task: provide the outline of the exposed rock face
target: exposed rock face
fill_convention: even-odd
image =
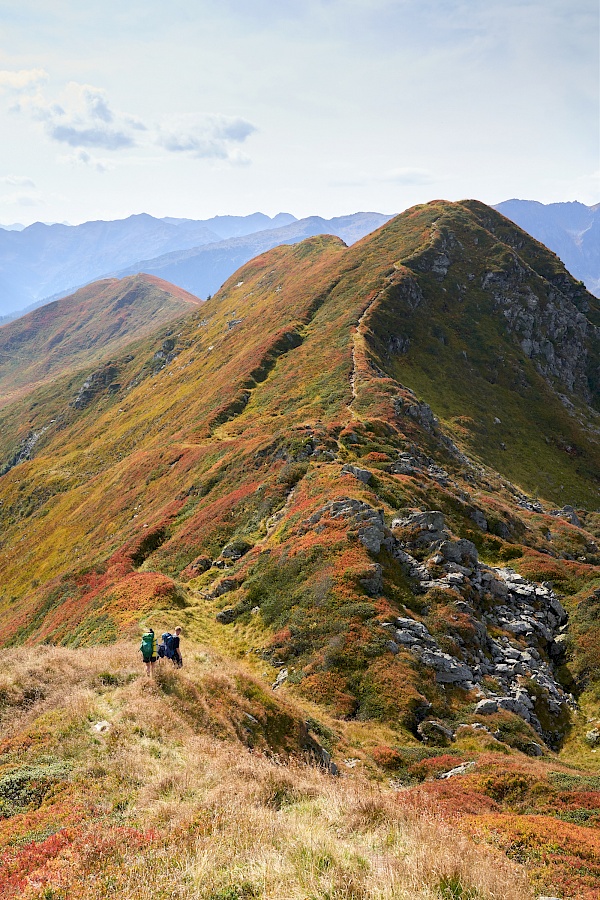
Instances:
[[[453,655],[442,648],[424,623],[406,614],[380,624],[389,637],[386,648],[394,655],[404,649],[412,653],[420,664],[434,671],[436,681],[484,695],[476,711],[484,716],[503,708],[523,718],[552,746],[559,740],[559,734],[543,728],[535,711],[539,698],[550,717],[560,715],[564,705],[575,706],[575,701],[556,680],[554,667],[564,654],[567,614],[550,585],[530,582],[509,568],[495,568],[479,563],[476,547],[471,541],[453,538],[446,527],[443,514],[438,510],[410,511],[392,522],[392,530],[386,526],[382,511],[355,499],[341,498],[330,502],[307,520],[305,527],[315,527],[324,516],[347,519],[349,528],[372,554],[377,554],[383,547],[398,560],[413,583],[413,591],[423,593],[436,589],[451,593],[456,611],[467,618],[471,635],[468,639],[457,632],[454,636],[459,652]],[[412,540],[402,542],[394,534],[399,529],[409,530]],[[409,551],[413,547],[430,557],[421,563]],[[491,678],[498,688],[488,687]]]
[[[532,273],[515,254],[510,266],[505,267],[504,272],[488,271],[483,275],[482,288],[493,295],[494,301],[502,310],[509,331],[517,338],[525,355],[533,360],[539,372],[549,381],[558,380],[568,391],[579,394],[588,404],[593,399],[589,378],[588,340],[592,337],[598,338],[598,330],[577,307],[571,298],[557,286],[540,286],[540,291],[535,293],[526,281]]]
[[[45,433],[49,430],[50,426],[55,420],[48,425],[44,425],[40,430],[30,432],[27,437],[23,439],[18,447],[4,465],[0,467],[0,476],[4,475],[13,467],[26,460],[31,458],[31,454],[38,443]]]
[[[352,520],[359,539],[369,551],[375,554],[379,553],[386,534],[383,511],[374,508],[365,502],[349,498],[344,498],[337,500],[331,501],[311,516],[307,522],[308,526],[316,525],[324,515],[328,515],[332,518],[347,518]]]

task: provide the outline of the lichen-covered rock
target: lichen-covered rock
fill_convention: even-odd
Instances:
[[[369,483],[372,477],[372,473],[368,470],[349,464],[347,464],[342,467],[341,474],[349,474],[353,476],[358,480],[366,484]]]
[[[593,747],[600,745],[600,728],[596,727],[586,732],[585,739],[588,744]]]
[[[448,727],[441,722],[434,720],[427,720],[420,723],[417,727],[417,733],[424,743],[430,743],[439,746],[446,746],[452,742],[454,738],[454,732]]]

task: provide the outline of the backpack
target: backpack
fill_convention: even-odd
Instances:
[[[155,638],[153,633],[148,633],[143,635],[140,647],[144,662],[149,662],[154,655],[154,646]]]
[[[162,642],[158,650],[160,658],[165,657],[172,660],[175,656],[173,645],[174,638],[173,634],[166,632],[161,637]]]

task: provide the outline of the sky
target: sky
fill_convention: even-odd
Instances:
[[[138,213],[204,219],[214,215],[287,212],[329,218],[358,211],[395,213],[427,200],[475,198],[491,204],[517,197],[546,203],[575,200],[591,205],[600,202],[599,9],[595,0],[163,0],[0,0],[0,223],[116,219]]]

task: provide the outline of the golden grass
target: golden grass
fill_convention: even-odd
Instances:
[[[473,842],[425,806],[407,811],[396,802],[396,794],[352,773],[336,778],[306,763],[300,755],[280,756],[268,750],[252,751],[233,735],[225,740],[215,736],[234,718],[234,699],[242,712],[248,701],[242,693],[226,698],[227,711],[200,724],[182,714],[176,688],[183,697],[193,684],[200,699],[218,691],[217,672],[224,662],[210,653],[202,654],[181,673],[167,670],[153,682],[143,676],[131,646],[84,650],[44,647],[6,651],[0,681],[2,747],[0,774],[42,760],[61,758],[72,770],[61,789],[49,794],[38,810],[21,812],[0,824],[0,896],[86,900],[114,896],[128,900],[153,897],[288,900],[312,898],[422,900],[444,897],[519,900],[530,897],[523,870],[490,849]],[[86,814],[74,824],[67,814],[82,803]],[[107,732],[97,734],[92,725],[101,717],[111,724]],[[51,839],[57,848],[40,862],[39,854]],[[463,893],[444,893],[443,884],[457,886]],[[235,682],[235,668],[226,675]]]

